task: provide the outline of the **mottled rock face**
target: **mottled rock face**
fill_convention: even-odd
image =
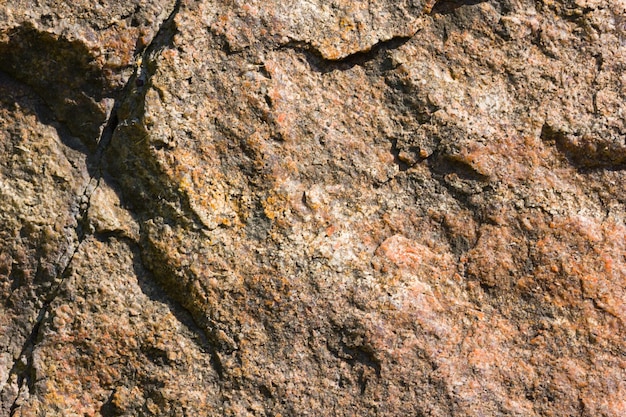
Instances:
[[[85,3],[78,1],[30,5],[11,0],[0,14],[0,297],[0,415],[228,415],[621,416],[626,414],[626,229],[624,222],[626,169],[626,4],[622,1],[476,1],[260,2],[210,1]]]

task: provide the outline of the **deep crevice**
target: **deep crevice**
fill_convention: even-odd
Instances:
[[[114,231],[94,233],[94,237],[103,241],[113,238],[125,241],[133,253],[135,261],[134,266],[141,290],[151,299],[166,303],[179,322],[183,323],[195,336],[194,341],[201,350],[210,354],[210,361],[218,376],[223,377],[224,369],[219,359],[210,334],[197,320],[195,314],[167,290],[167,282],[158,271],[148,266],[154,264],[145,258],[153,251],[148,240],[144,228],[140,227],[139,237],[138,241],[128,238],[125,234]],[[97,154],[97,159],[104,164],[112,157],[105,153],[114,139],[114,134],[118,126],[124,126],[124,121],[117,115],[120,108],[133,94],[144,95],[155,71],[154,58],[158,51],[173,44],[174,37],[178,31],[175,19],[180,9],[182,0],[177,0],[168,18],[164,21],[150,44],[142,51],[141,56],[137,59],[138,65],[135,72],[129,79],[122,94],[117,98],[108,123],[99,142],[102,146],[101,152]],[[137,203],[137,195],[130,198],[127,194],[133,190],[126,189],[121,182],[120,202],[124,205],[137,205],[129,211],[140,216],[147,211],[151,213],[155,203],[151,200]],[[192,210],[189,203],[180,195],[180,203],[188,221],[195,225],[197,229],[203,229],[204,225]],[[118,171],[118,175],[114,175],[102,165],[102,174],[117,182],[120,174],[128,174],[128,167]],[[172,218],[178,218],[177,213],[171,213]],[[143,103],[144,98],[140,97],[140,102]]]
[[[115,107],[122,115],[116,112],[118,132],[126,131],[119,136],[131,137],[131,141],[124,143],[116,141],[105,157],[109,169],[108,176],[113,180],[115,189],[121,189],[120,198],[129,210],[145,220],[159,216],[163,219],[177,219],[196,231],[207,228],[193,209],[189,199],[173,185],[160,179],[159,165],[148,159],[141,160],[137,157],[151,151],[144,148],[151,146],[156,149],[159,145],[147,143],[150,133],[142,123],[140,115],[135,113],[137,107],[141,107],[145,101],[145,96],[151,85],[151,79],[156,71],[155,59],[160,51],[172,45],[178,29],[175,19],[181,7],[181,0],[178,0],[169,16],[163,23],[152,41],[137,59],[136,71],[130,78],[125,88],[125,93],[117,99]],[[156,205],[157,201],[162,203]]]
[[[358,51],[338,59],[331,59],[325,58],[318,48],[308,42],[292,40],[280,46],[278,49],[289,49],[303,54],[312,69],[318,72],[326,73],[338,70],[343,71],[348,70],[356,66],[365,66],[369,63],[380,59],[384,52],[399,48],[410,40],[414,36],[398,36],[387,40],[379,41],[370,48],[366,50]],[[382,68],[386,70],[392,68]]]
[[[443,14],[441,15],[449,14],[453,12],[457,9],[463,6],[469,6],[474,5],[488,1],[489,0],[437,0],[428,13],[432,15],[437,14]]]
[[[64,120],[69,122],[68,129],[72,134],[80,137],[88,149],[80,151],[86,155],[86,164],[90,177],[83,191],[78,198],[79,209],[75,217],[76,225],[74,229],[75,241],[60,259],[68,259],[59,275],[50,281],[56,283],[44,298],[31,331],[23,344],[18,357],[9,371],[4,386],[9,387],[13,376],[17,377],[17,394],[9,408],[9,415],[13,417],[19,408],[20,393],[26,383],[29,393],[33,393],[36,376],[33,355],[44,323],[49,314],[51,305],[57,298],[64,284],[72,271],[72,262],[79,251],[84,240],[93,234],[89,218],[92,194],[98,188],[105,173],[104,157],[119,123],[118,114],[120,103],[124,101],[129,93],[131,84],[137,77],[137,73],[131,77],[121,91],[112,92],[105,89],[104,75],[97,72],[90,64],[91,58],[86,48],[79,42],[71,42],[44,32],[39,32],[33,27],[25,26],[17,29],[9,44],[0,46],[0,71],[5,70],[11,76],[17,73],[20,81],[35,91],[51,109],[55,116],[50,120],[41,120],[46,124],[51,124],[56,128],[63,143],[73,148],[77,147],[66,143],[68,135],[61,131]],[[61,63],[67,67],[68,71],[48,71],[52,78],[43,80],[39,77],[33,77],[20,69],[27,68],[38,59],[37,51],[30,50],[29,45],[41,44],[54,50],[55,54],[71,58]],[[144,51],[144,55],[152,52],[164,38],[172,40],[171,23],[180,7],[181,0],[178,0],[172,12],[164,22],[150,45]],[[102,109],[95,104],[105,97],[114,97],[114,104],[108,117],[102,113]],[[81,114],[95,114],[95,118],[87,119],[79,124],[73,116],[81,105],[93,111],[80,111]],[[64,99],[72,94],[85,95],[90,101],[75,99],[68,101],[77,103],[69,107],[64,106]],[[78,70],[78,80],[63,82],[68,75],[71,66],[73,71]],[[201,336],[203,332],[193,331]],[[53,111],[60,106],[61,110]],[[60,64],[52,60],[54,65]]]

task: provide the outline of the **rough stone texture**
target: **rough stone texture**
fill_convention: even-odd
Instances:
[[[251,2],[211,1],[82,3],[10,1],[0,15],[0,93],[1,291],[0,412],[4,415],[223,415],[626,416],[626,115],[626,1],[587,0]]]
[[[140,0],[128,2],[123,0],[103,1],[77,0],[67,1],[47,0],[35,2],[19,0],[4,2],[0,15],[0,70],[7,72],[30,86],[48,102],[58,121],[64,123],[73,134],[93,143],[110,110],[112,98],[126,82],[136,57],[151,41],[160,25],[171,11],[174,1]]]

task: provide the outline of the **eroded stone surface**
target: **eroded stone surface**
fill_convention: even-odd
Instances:
[[[52,303],[46,316],[40,342],[35,349],[33,366],[35,376],[30,396],[25,396],[20,401],[17,415],[64,415],[71,413],[78,415],[190,415],[219,415],[216,398],[206,396],[206,392],[217,392],[216,375],[210,363],[211,357],[203,346],[206,342],[197,334],[191,333],[184,323],[193,324],[186,313],[162,298],[149,275],[144,269],[133,244],[113,238],[104,243],[89,237],[83,244],[72,262],[72,270],[61,293]]]
[[[108,117],[116,91],[122,88],[132,71],[136,56],[144,50],[154,37],[157,30],[173,9],[174,1],[160,1],[140,0],[135,2],[115,1],[97,2],[80,0],[68,1],[51,0],[33,3],[28,1],[14,0],[6,2],[0,12],[0,69],[34,88],[41,97],[50,105],[58,120],[66,125],[72,133],[91,145],[96,143],[102,125]]]
[[[356,53],[369,51],[376,44],[398,37],[407,37],[413,35],[420,27],[420,17],[428,6],[425,1],[341,1],[329,2],[317,0],[315,1],[298,1],[286,3],[278,1],[226,2],[222,3],[202,2],[199,7],[203,22],[216,34],[224,39],[230,52],[239,52],[246,49],[262,49],[267,46],[292,44],[311,47],[324,58],[332,60],[340,59]]]
[[[0,142],[2,158],[0,164],[0,232],[1,237],[0,272],[1,276],[0,333],[2,352],[0,363],[0,389],[2,393],[0,412],[6,416],[21,383],[20,370],[30,366],[30,341],[41,309],[58,286],[60,278],[78,243],[77,229],[79,213],[87,202],[83,197],[84,191],[89,187],[90,179],[86,168],[84,151],[78,139],[73,138],[59,125],[52,122],[52,115],[46,111],[44,103],[27,87],[3,75],[0,79]]]
[[[626,35],[624,2],[584,1],[567,2],[495,1],[296,3],[181,2],[144,50],[127,87],[117,95],[111,145],[102,149],[104,178],[90,195],[85,237],[60,288],[40,319],[37,343],[32,343],[28,377],[13,371],[13,411],[18,415],[47,411],[58,414],[149,415],[419,415],[622,416],[625,411],[626,231],[624,223],[624,77]],[[125,71],[100,64],[95,67],[111,83]]]

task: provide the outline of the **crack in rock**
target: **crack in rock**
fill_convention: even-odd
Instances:
[[[376,43],[369,48],[354,52],[342,57],[334,58],[328,58],[316,47],[312,43],[294,40],[283,45],[278,49],[291,49],[305,54],[307,60],[312,68],[320,72],[325,73],[337,70],[347,70],[351,69],[355,66],[364,66],[368,63],[378,59],[387,51],[399,48],[410,40],[414,34],[407,36],[397,36],[387,40],[382,40]]]
[[[453,12],[457,9],[463,6],[469,5],[476,5],[487,1],[489,0],[429,0],[426,5],[425,10],[428,14],[448,14]]]
[[[47,292],[31,329],[3,384],[2,393],[9,389],[12,378],[16,378],[18,390],[9,408],[9,416],[17,414],[24,389],[32,396],[36,377],[33,355],[40,337],[42,327],[49,316],[51,305],[57,298],[72,270],[72,262],[80,250],[82,243],[95,232],[89,216],[93,194],[100,187],[103,176],[108,176],[104,162],[104,158],[118,124],[118,110],[120,102],[124,101],[131,90],[129,86],[139,75],[139,70],[130,78],[121,91],[116,92],[106,84],[104,73],[95,66],[90,51],[81,41],[71,41],[53,34],[37,30],[31,23],[9,30],[7,43],[0,43],[0,69],[15,77],[35,91],[53,110],[57,121],[66,125],[70,132],[80,138],[90,151],[86,155],[90,177],[78,200],[79,207],[74,220],[76,225],[73,230],[74,241],[60,258],[67,261],[58,267],[61,271],[51,282],[56,284]],[[180,6],[180,0],[178,0],[168,18],[164,22],[150,45],[144,49],[144,55],[151,53],[158,45],[163,44],[163,39],[172,37],[172,22]],[[41,68],[41,62],[52,67]],[[41,61],[41,55],[48,56],[47,60]]]

